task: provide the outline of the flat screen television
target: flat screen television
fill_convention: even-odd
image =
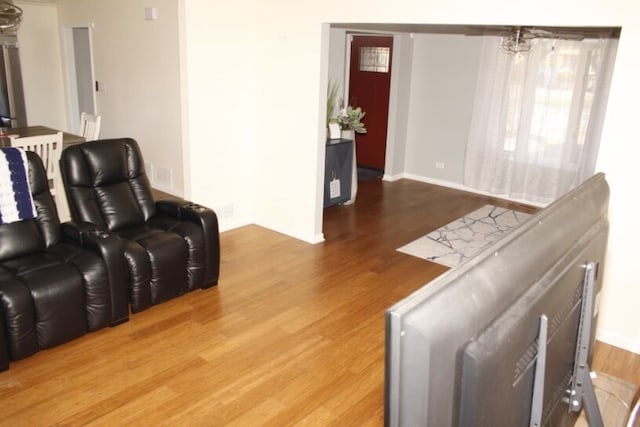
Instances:
[[[388,309],[386,313],[385,372],[385,425],[392,426],[569,426],[575,423],[583,400],[570,392],[586,380],[591,399],[587,414],[600,416],[588,372],[598,312],[597,308],[608,233],[608,211],[609,189],[603,174],[598,174],[534,215],[511,233],[459,266],[452,269]],[[575,377],[578,370],[587,370],[586,376]]]

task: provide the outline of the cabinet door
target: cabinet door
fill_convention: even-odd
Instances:
[[[326,145],[325,169],[324,190],[324,207],[330,206],[347,202],[351,196],[351,192],[353,168],[353,141],[337,143]]]

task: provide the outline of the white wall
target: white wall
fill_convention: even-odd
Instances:
[[[259,129],[263,131],[264,144],[259,144],[260,161],[256,169],[256,223],[308,241],[322,240],[321,219],[317,213],[322,211],[323,201],[320,183],[323,179],[324,161],[324,123],[328,57],[321,55],[323,31],[319,13],[331,5],[296,2],[271,2],[249,1],[255,4],[257,16],[270,18],[259,20],[255,31],[260,68],[255,83],[260,90],[257,105]],[[317,150],[320,144],[323,151]]]
[[[256,13],[248,13],[252,8],[241,2],[236,5],[247,8],[244,19],[238,19],[235,7],[227,9],[214,2],[198,0],[183,3],[185,20],[182,29],[186,93],[184,109],[189,112],[185,120],[189,137],[185,142],[185,169],[190,173],[188,197],[216,209],[222,230],[253,222],[256,216],[255,195],[260,190],[255,182],[265,179],[284,193],[295,178],[290,176],[281,183],[267,178],[270,172],[276,174],[289,171],[289,166],[282,170],[281,162],[295,153],[282,150],[278,140],[289,140],[299,130],[296,126],[296,104],[283,106],[283,97],[278,92],[291,77],[288,73],[274,79],[267,89],[258,83],[262,73],[268,73],[269,54],[278,57],[277,52],[266,46],[261,55],[255,37],[276,37],[276,34],[265,35],[260,32]],[[272,95],[263,111],[259,104],[268,90]],[[275,189],[268,189],[266,196],[273,194]],[[301,145],[305,134],[298,135]],[[271,106],[276,106],[282,110],[272,110]],[[314,139],[318,130],[314,129],[313,134]]]
[[[54,5],[37,5],[16,1],[16,5],[23,9],[24,18],[18,30],[18,39],[28,125],[42,125],[67,131],[63,75],[60,45],[58,37],[57,10]]]
[[[598,335],[602,339],[640,353],[640,310],[635,309],[640,297],[640,273],[634,269],[634,243],[640,240],[635,199],[639,170],[634,163],[638,156],[635,103],[640,96],[640,61],[635,48],[640,41],[640,14],[635,2],[616,0],[604,3],[593,0],[540,0],[513,7],[511,0],[468,1],[424,1],[400,0],[376,3],[374,8],[366,0],[355,0],[349,3],[327,0],[320,5],[301,4],[292,0],[220,2],[191,0],[185,3],[188,82],[191,180],[193,195],[212,205],[223,201],[246,207],[257,223],[312,241],[321,235],[321,212],[320,172],[324,159],[319,148],[324,142],[324,98],[326,94],[328,51],[327,22],[372,22],[464,24],[530,24],[554,26],[623,26],[601,149],[600,169],[606,172],[612,188],[611,219],[611,239]],[[211,126],[220,129],[226,144],[211,140]],[[236,190],[256,191],[255,207],[246,202],[245,195]],[[225,54],[224,68],[211,62],[212,52]],[[249,116],[238,116],[237,111],[248,111]],[[212,82],[212,75],[226,83]],[[210,182],[225,183],[221,189]]]
[[[283,14],[273,13],[270,2],[244,1],[232,5],[202,0],[185,2],[186,65],[189,90],[189,98],[191,189],[193,197],[204,200],[209,206],[232,206],[233,215],[221,220],[233,225],[254,222],[308,241],[322,240],[321,228],[314,225],[321,222],[322,199],[316,197],[321,183],[320,165],[324,160],[325,126],[325,105],[320,106],[319,99],[325,100],[327,77],[321,82],[320,56],[322,27],[320,21],[311,26],[303,11],[294,21],[290,17],[303,6],[295,4]],[[324,72],[328,65],[329,32],[327,27],[325,57]],[[317,37],[311,46],[305,43]]]
[[[462,35],[416,34],[414,38],[413,63],[411,86],[407,143],[405,154],[405,173],[455,183],[462,185],[464,159],[469,128],[471,117],[480,56],[482,37],[470,37]],[[445,168],[436,168],[436,162],[442,163]]]
[[[153,166],[148,172],[154,187],[179,196],[183,195],[182,134],[178,2],[170,0],[58,0],[57,4],[60,28],[76,25],[92,25],[92,34],[95,78],[102,84],[104,90],[97,93],[97,111],[102,117],[101,138],[122,137],[133,137],[140,144],[146,163]],[[145,20],[145,7],[155,7],[158,11],[158,19],[154,21]],[[25,11],[25,22],[31,17]]]
[[[609,5],[620,12],[614,14],[624,28],[618,50],[598,161],[597,169],[606,173],[611,188],[610,211],[610,232],[607,262],[604,279],[605,291],[601,302],[602,312],[598,328],[599,339],[640,354],[640,312],[638,305],[640,298],[640,272],[637,267],[636,242],[640,241],[640,225],[636,201],[637,185],[640,180],[640,169],[636,160],[640,158],[640,147],[637,143],[637,109],[633,105],[640,95],[640,57],[637,53],[637,45],[640,41],[640,5],[627,3],[625,7],[617,2]],[[599,11],[605,15],[600,19],[605,20],[608,16],[603,9]]]
[[[345,85],[349,78],[345,74],[345,66],[347,47],[347,32],[345,29],[337,28],[332,28],[330,31],[329,59],[328,72],[328,77],[331,83],[338,85],[338,104],[335,112],[337,115],[337,108],[339,108],[339,101],[347,99],[345,92]]]
[[[409,127],[413,73],[414,41],[414,35],[410,33],[394,33],[392,68],[390,87],[389,116],[385,162],[385,174],[384,179],[391,179],[395,176],[405,172],[405,164]]]

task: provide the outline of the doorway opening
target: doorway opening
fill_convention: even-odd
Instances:
[[[67,100],[68,126],[74,133],[79,131],[80,115],[83,111],[89,114],[98,114],[97,110],[96,93],[98,89],[98,83],[95,79],[94,74],[92,44],[92,24],[65,27],[63,31],[63,46],[67,85]]]
[[[357,171],[359,180],[381,179],[385,169],[391,76],[393,48],[393,36],[378,34],[351,34],[349,38],[348,55],[348,77],[347,81],[348,101],[344,104],[355,107],[360,107],[366,114],[364,120],[367,132],[355,134]]]

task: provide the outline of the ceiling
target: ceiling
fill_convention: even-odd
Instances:
[[[464,25],[454,24],[450,25],[436,24],[404,24],[382,23],[332,23],[330,27],[366,31],[426,34],[490,35],[499,35],[519,26],[496,25]],[[620,28],[606,27],[569,27],[529,26],[522,26],[531,29],[541,30],[552,33],[574,35],[578,35],[585,38],[619,37],[620,32]]]

